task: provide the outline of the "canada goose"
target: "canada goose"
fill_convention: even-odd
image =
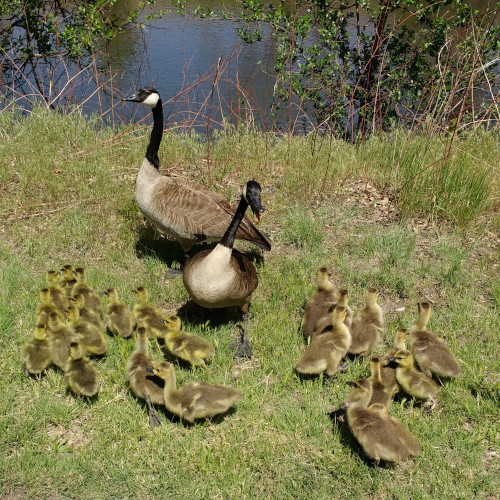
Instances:
[[[81,267],[77,267],[74,271],[76,282],[71,291],[72,296],[79,294],[84,296],[85,300],[85,306],[95,312],[100,312],[101,308],[101,300],[98,294],[88,285],[87,280],[87,274],[85,268]]]
[[[367,455],[375,461],[378,465],[381,460],[389,462],[400,462],[419,452],[420,448],[416,439],[396,419],[389,416],[387,408],[383,404],[379,403],[368,405],[372,395],[372,384],[366,379],[358,379],[351,383],[354,389],[348,396],[346,402],[349,427]]]
[[[64,312],[68,306],[68,300],[66,294],[63,290],[59,284],[59,271],[55,270],[50,270],[46,272],[46,278],[51,299],[54,305],[59,311]]]
[[[47,336],[47,324],[37,324],[34,330],[34,337],[25,343],[21,351],[21,360],[25,368],[26,376],[29,378],[30,374],[37,375],[41,373],[52,364],[49,346],[49,342]]]
[[[384,385],[388,387],[393,387],[395,392],[399,391],[399,386],[396,379],[396,372],[397,364],[394,362],[389,362],[389,359],[393,357],[398,350],[406,350],[406,341],[408,334],[408,329],[400,328],[396,333],[393,341],[393,345],[383,356],[381,360],[382,368],[382,377]]]
[[[165,315],[161,310],[149,304],[149,292],[145,287],[139,286],[133,290],[137,302],[133,308],[132,313],[137,324],[147,327],[149,338],[164,338],[168,330],[163,321]]]
[[[164,396],[164,403],[166,408],[172,413],[177,415],[191,423],[196,419],[211,417],[225,412],[235,403],[241,399],[241,393],[236,389],[232,387],[221,385],[216,385],[199,382],[192,382],[185,385],[179,390],[176,386],[176,378],[173,366],[167,362],[161,362],[156,364],[148,370],[165,381]]]
[[[142,104],[151,108],[153,115],[153,127],[145,158],[141,165],[136,183],[136,199],[140,209],[148,220],[160,231],[177,240],[180,244],[187,259],[187,253],[194,244],[206,241],[218,240],[222,238],[234,215],[234,208],[219,195],[196,181],[187,178],[160,175],[158,153],[163,133],[163,108],[161,99],[157,90],[153,88],[141,88],[132,96],[124,100]],[[249,218],[245,217],[236,233],[236,238],[249,241],[266,250],[270,250],[271,246],[269,238],[255,227]]]
[[[62,321],[64,318],[62,312],[55,306],[52,300],[51,295],[49,288],[42,288],[39,293],[40,303],[35,313],[35,324],[48,324],[49,317],[52,312],[56,313]]]
[[[101,383],[101,377],[94,362],[85,357],[83,348],[81,344],[77,342],[72,342],[69,346],[69,358],[64,369],[65,378],[71,390],[76,394],[81,396],[92,397],[98,393]]]
[[[169,315],[164,319],[164,323],[168,330],[165,336],[165,345],[171,353],[195,366],[201,366],[205,367],[205,360],[213,356],[214,352],[214,348],[209,342],[198,336],[187,332],[181,331],[181,319],[176,315]]]
[[[76,282],[73,265],[68,264],[64,266],[60,270],[63,275],[60,285],[62,289],[65,293],[67,297],[71,297],[72,289]]]
[[[183,274],[183,282],[192,300],[201,306],[207,308],[221,308],[231,306],[238,306],[243,314],[243,331],[236,355],[251,357],[252,353],[250,345],[246,339],[245,330],[248,318],[248,311],[251,295],[258,285],[258,277],[254,265],[248,259],[238,252],[233,252],[233,244],[238,228],[249,205],[256,219],[259,220],[259,216],[264,210],[261,204],[261,187],[256,181],[248,181],[243,188],[239,204],[232,220],[222,238],[215,248],[201,251],[194,255],[186,265]]]
[[[344,324],[350,329],[351,327],[353,314],[352,309],[348,305],[348,292],[346,289],[342,289],[337,292],[336,303],[329,307],[327,315],[317,321],[312,336],[318,335],[327,330],[331,328],[332,322],[332,313],[334,308],[338,305],[346,308],[346,316],[344,320]]]
[[[139,326],[136,331],[136,348],[127,362],[126,367],[126,375],[133,393],[138,397],[145,400],[147,404],[149,412],[149,422],[151,427],[155,427],[162,424],[161,418],[151,405],[156,404],[164,405],[164,381],[148,373],[147,368],[153,366],[155,362],[149,357],[148,333],[145,327]]]
[[[376,301],[378,296],[378,291],[374,288],[368,288],[365,293],[365,306],[353,320],[351,327],[352,342],[348,352],[352,354],[366,355],[369,354],[380,340],[383,333],[384,324],[383,321],[383,314],[382,310]]]
[[[69,304],[77,307],[79,311],[79,317],[83,320],[90,323],[94,324],[100,331],[104,331],[105,328],[100,315],[100,311],[96,311],[87,307],[86,305],[85,296],[81,294],[75,294],[69,298]]]
[[[368,405],[380,403],[389,408],[391,406],[394,393],[397,392],[398,388],[397,384],[390,386],[385,386],[382,376],[382,367],[380,357],[375,356],[370,359],[370,376],[366,379],[370,381],[372,388],[372,395]]]
[[[68,323],[80,338],[80,341],[87,355],[101,355],[105,353],[107,348],[107,342],[102,330],[101,330],[94,324],[80,318],[80,311],[76,306],[72,305],[67,309]]]
[[[118,300],[118,291],[114,288],[109,288],[104,293],[108,298],[108,304],[106,305],[105,314],[106,326],[111,333],[119,335],[124,338],[128,338],[132,335],[132,331],[135,323],[132,313],[126,305]]]
[[[435,381],[416,369],[414,366],[414,360],[412,354],[406,350],[399,350],[389,361],[395,361],[398,365],[396,372],[396,377],[399,384],[406,393],[415,398],[427,401],[426,405],[431,410],[435,407],[437,394],[438,390],[438,386]]]
[[[331,315],[330,307],[336,305],[337,299],[337,293],[334,285],[329,279],[329,273],[326,267],[322,267],[318,271],[316,278],[317,289],[313,296],[309,300],[306,305],[302,323],[302,329],[305,337],[310,337],[315,334],[318,321],[322,319],[327,315],[329,320]]]
[[[313,375],[317,375],[326,371],[327,376],[332,376],[337,372],[340,361],[346,354],[349,348],[351,339],[351,335],[349,330],[344,323],[346,312],[346,308],[342,306],[336,306],[332,314],[332,326],[319,335],[313,337],[311,343],[302,354],[297,363],[296,370],[300,373]]]
[[[73,328],[63,322],[57,313],[54,312],[49,315],[48,328],[48,335],[50,355],[53,363],[63,371],[69,358],[69,346],[72,342],[79,341],[80,337],[76,333]]]
[[[440,377],[458,377],[461,373],[461,369],[458,363],[447,347],[446,342],[427,329],[427,325],[432,311],[431,304],[427,302],[421,302],[417,304],[418,310],[418,317],[417,322],[410,327],[409,338],[415,360],[416,360],[422,372],[430,378],[434,374]]]

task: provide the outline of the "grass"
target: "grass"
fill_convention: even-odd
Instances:
[[[7,168],[0,169],[0,373],[0,495],[4,498],[290,498],[495,498],[499,488],[500,461],[498,412],[500,381],[499,343],[498,204],[497,200],[499,143],[494,134],[460,137],[452,146],[453,155],[439,175],[411,185],[411,176],[423,169],[434,173],[433,161],[443,156],[447,143],[438,137],[410,136],[400,131],[356,146],[314,138],[285,139],[254,134],[218,134],[211,145],[211,160],[207,163],[202,139],[188,135],[166,135],[160,153],[162,167],[210,183],[228,199],[237,199],[242,183],[253,176],[264,186],[262,229],[270,234],[274,249],[262,256],[248,245],[237,245],[254,257],[261,280],[251,306],[249,333],[256,359],[235,364],[230,345],[237,337],[236,316],[232,311],[206,315],[190,305],[181,281],[165,279],[165,268],[183,257],[178,245],[161,237],[145,223],[134,202],[135,176],[148,139],[125,130],[100,129],[98,122],[37,111],[25,119],[10,113],[0,113],[0,157]],[[20,347],[31,337],[34,313],[46,270],[68,263],[86,266],[93,288],[117,287],[124,302],[133,305],[133,286],[148,286],[153,303],[168,312],[182,312],[187,329],[201,334],[216,345],[216,355],[206,371],[175,367],[180,384],[196,379],[235,385],[244,397],[227,416],[189,426],[159,409],[165,421],[161,428],[149,429],[145,404],[130,394],[123,368],[134,347],[134,341],[109,337],[109,353],[97,362],[105,382],[97,399],[90,403],[69,394],[62,373],[52,367],[41,380],[25,379],[19,356]],[[418,437],[423,451],[416,458],[394,467],[373,468],[344,424],[331,416],[349,391],[346,381],[367,374],[367,359],[359,359],[335,378],[299,379],[293,368],[304,346],[299,326],[305,303],[312,293],[317,269],[325,264],[333,270],[335,282],[349,289],[353,309],[359,309],[366,286],[378,286],[387,324],[383,352],[397,328],[412,324],[416,302],[426,296],[435,303],[430,328],[445,338],[463,367],[463,376],[442,385],[437,410],[429,416],[410,400],[397,399],[392,412]],[[456,174],[481,186],[470,211],[466,202],[471,195],[456,179]],[[431,203],[433,194],[455,189],[440,208]],[[403,193],[405,186],[420,187],[412,200]],[[162,359],[161,347],[152,342],[153,357]]]

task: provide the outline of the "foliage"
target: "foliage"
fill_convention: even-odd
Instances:
[[[129,11],[125,17],[118,17],[112,12],[117,0],[86,0],[76,3],[67,3],[56,0],[4,0],[0,7],[0,14],[3,18],[0,30],[0,50],[3,55],[2,67],[4,80],[16,80],[18,92],[33,93],[34,89],[30,89],[30,83],[34,82],[39,95],[48,103],[49,88],[54,84],[53,78],[46,79],[46,75],[53,72],[56,63],[63,60],[66,69],[69,64],[76,71],[98,61],[94,56],[104,44],[130,23],[136,21],[143,10],[145,4],[151,3],[155,0],[145,0]],[[60,68],[56,73],[56,77],[65,71]]]
[[[498,50],[500,46],[499,3],[486,7],[481,15],[464,0],[381,0],[374,2],[363,0],[297,0],[269,5],[260,0],[241,0],[244,10],[239,20],[247,26],[240,28],[239,33],[244,41],[251,43],[262,39],[263,24],[270,25],[277,51],[275,66],[279,82],[275,95],[286,109],[312,107],[315,117],[314,126],[326,126],[340,135],[352,138],[359,133],[363,137],[371,131],[391,128],[400,119],[418,120],[429,106],[435,107],[453,98],[454,102],[449,104],[448,112],[459,102],[458,109],[470,117],[479,114],[484,118],[491,109],[476,110],[477,103],[473,102],[472,89],[488,89],[490,80],[495,78],[493,71],[498,65]],[[495,96],[490,93],[485,102],[495,103]],[[362,25],[360,19],[370,19],[366,25]]]

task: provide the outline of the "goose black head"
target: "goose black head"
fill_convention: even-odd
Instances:
[[[139,103],[147,106],[151,108],[155,108],[160,100],[160,96],[158,92],[155,88],[148,88],[144,87],[139,89],[136,93],[131,96],[127,98],[122,99],[123,101],[127,101]]]
[[[252,180],[247,182],[243,189],[243,196],[249,204],[249,205],[253,212],[255,221],[259,222],[260,218],[260,214],[265,211],[261,204],[261,186],[255,181]]]

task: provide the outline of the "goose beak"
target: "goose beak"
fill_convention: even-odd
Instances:
[[[122,101],[139,102],[140,102],[137,96],[137,94],[134,94],[126,98],[121,98]]]
[[[262,206],[260,202],[260,200],[254,199],[253,198],[253,203],[252,210],[254,215],[254,219],[256,223],[260,222],[260,214],[264,212],[265,210]]]

